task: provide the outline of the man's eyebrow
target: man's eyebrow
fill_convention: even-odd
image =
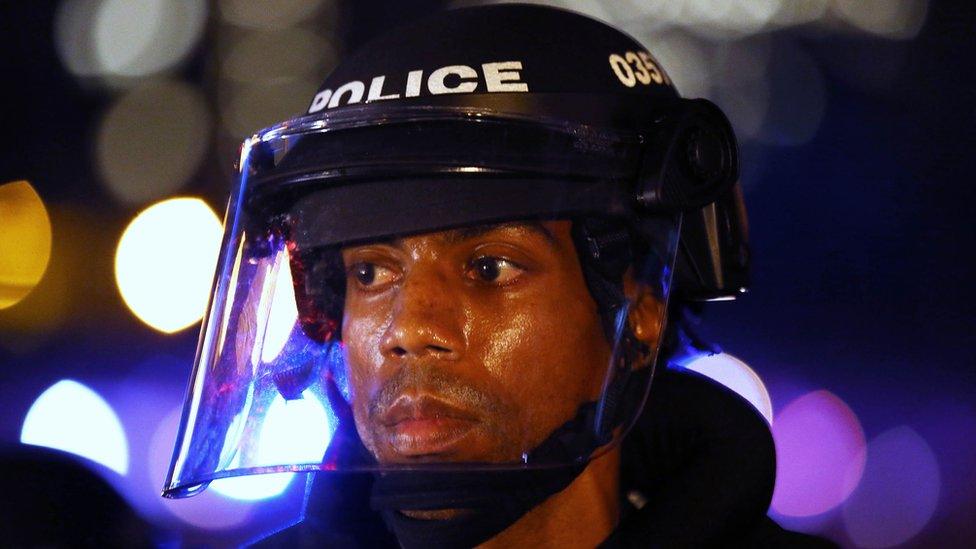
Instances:
[[[513,221],[495,224],[488,224],[469,227],[464,227],[447,231],[445,233],[445,240],[450,244],[457,244],[499,230],[510,228],[524,228],[546,239],[551,245],[557,245],[557,240],[555,236],[542,222],[536,221]]]

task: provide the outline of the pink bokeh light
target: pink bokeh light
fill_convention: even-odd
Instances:
[[[857,416],[843,400],[827,390],[818,390],[799,397],[779,412],[772,428],[777,454],[777,478],[772,503],[773,510],[782,515],[794,517],[807,517],[822,514],[842,504],[857,486],[863,473],[865,464],[865,437]]]

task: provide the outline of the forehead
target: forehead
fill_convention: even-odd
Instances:
[[[552,244],[557,244],[559,240],[558,235],[564,232],[562,226],[568,226],[568,221],[514,221],[505,223],[487,224],[444,231],[431,235],[450,243],[458,243],[500,233],[513,236],[522,236],[542,238]]]
[[[368,244],[385,244],[397,247],[408,247],[412,245],[436,243],[446,245],[456,245],[487,238],[498,237],[519,242],[533,242],[556,249],[561,249],[571,243],[571,222],[567,220],[522,220],[497,223],[485,224],[399,237],[391,237]],[[351,246],[346,249],[354,249],[360,246]]]

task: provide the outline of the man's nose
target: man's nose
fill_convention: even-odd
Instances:
[[[383,338],[382,344],[384,355],[389,359],[416,358],[433,358],[456,360],[464,353],[465,337],[463,327],[463,315],[457,289],[452,287],[444,274],[428,268],[418,268],[407,274],[399,287],[392,312],[392,318]]]

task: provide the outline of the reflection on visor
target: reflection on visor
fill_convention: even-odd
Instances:
[[[329,416],[328,409],[313,391],[305,390],[298,399],[287,400],[280,394],[274,397],[256,436],[253,460],[260,463],[314,463],[320,460],[328,447],[335,429],[335,418]],[[293,478],[293,473],[274,474],[218,480],[211,486],[218,492],[234,499],[255,500],[276,496],[284,492]],[[237,416],[228,431],[228,437],[240,437],[243,426],[242,416]],[[226,467],[231,470],[240,468],[243,454],[236,451]],[[236,448],[231,441],[225,441],[224,449]],[[243,457],[244,463],[248,461],[248,457]]]
[[[499,122],[488,150],[457,149],[453,162],[436,164],[450,155],[444,150],[419,172],[410,168],[391,178],[387,160],[378,172],[343,172],[344,161],[363,167],[363,156],[327,155],[328,147],[307,150],[327,171],[275,180],[273,165],[286,166],[297,141],[326,131],[315,123],[273,131],[251,141],[263,147],[245,147],[239,188],[231,199],[213,297],[205,322],[165,495],[189,496],[213,480],[247,474],[316,471],[554,467],[584,461],[618,440],[635,417],[647,389],[661,325],[676,248],[680,216],[635,217],[626,199],[634,158],[617,150],[603,157],[607,171],[568,174],[570,163],[551,173],[519,171],[513,163],[502,171],[489,160],[514,158],[528,146],[539,154],[558,144],[560,154],[571,154],[565,144],[595,143],[591,138],[573,140],[571,129]],[[420,361],[408,340],[390,341],[391,323],[404,322],[409,314],[425,334],[437,332],[439,351]],[[442,140],[448,129],[485,123],[449,112],[436,121]],[[354,266],[366,262],[380,270],[384,291],[371,289],[375,274],[359,279]],[[639,341],[631,332],[629,310],[652,316]],[[405,303],[422,279],[425,288],[436,288],[419,309]],[[623,272],[636,276],[646,291],[629,296],[623,292]],[[400,128],[410,130],[404,140],[423,134],[424,120]],[[430,315],[452,309],[467,311],[450,321]],[[445,323],[464,321],[464,346],[450,339],[462,329]],[[461,164],[477,168],[469,172],[444,172]],[[479,226],[460,239],[455,228]],[[521,230],[529,224],[546,224],[544,231]],[[358,126],[328,132],[369,130]],[[587,148],[582,156],[602,153]],[[440,251],[424,256],[431,245]]]

